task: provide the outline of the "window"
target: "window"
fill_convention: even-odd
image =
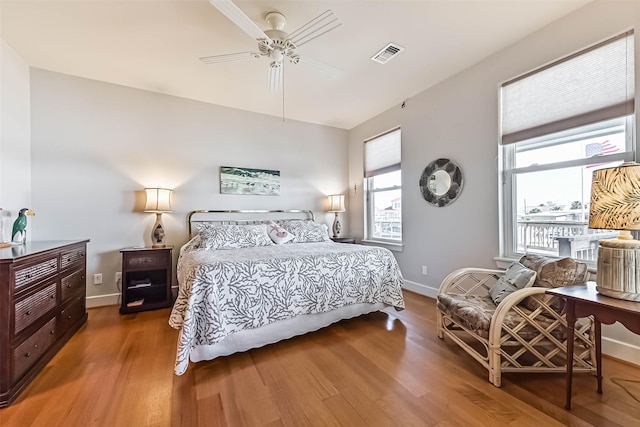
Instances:
[[[365,239],[394,243],[402,243],[401,174],[401,133],[399,128],[365,141],[365,195],[366,199],[365,220]]]
[[[625,161],[634,161],[634,98],[633,31],[611,39],[504,84],[502,90],[501,192],[501,253],[507,257],[517,257],[526,252],[560,256],[569,256],[591,262],[596,260],[599,239],[615,237],[616,231],[588,229],[588,222],[592,174],[594,170],[618,165]]]

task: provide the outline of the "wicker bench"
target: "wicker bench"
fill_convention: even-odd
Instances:
[[[590,279],[586,264],[577,262],[570,258],[556,259],[526,254],[519,262],[537,273],[533,286],[518,290],[505,297],[497,306],[489,295],[489,290],[504,275],[504,271],[474,268],[464,268],[453,272],[444,279],[439,289],[437,300],[437,335],[443,340],[445,336],[451,339],[489,371],[489,382],[497,387],[501,385],[502,372],[566,372],[566,319],[564,315],[564,301],[545,294],[547,288],[575,285]],[[595,374],[594,323],[589,319],[582,319],[575,325],[574,356],[574,372],[587,371]]]

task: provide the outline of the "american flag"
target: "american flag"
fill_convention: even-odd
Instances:
[[[587,158],[612,154],[619,151],[619,148],[613,145],[607,140],[602,142],[596,143],[587,144],[585,148]],[[586,168],[590,168],[599,166],[603,164],[603,163],[585,166]]]

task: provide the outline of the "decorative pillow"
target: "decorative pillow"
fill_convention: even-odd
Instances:
[[[282,220],[276,222],[281,226],[294,235],[296,237],[291,241],[294,243],[319,242],[328,241],[330,240],[327,227],[310,220]]]
[[[513,262],[507,269],[504,275],[490,288],[489,293],[493,301],[497,305],[510,294],[517,290],[532,286],[536,276],[536,272],[526,267],[518,262]]]
[[[267,228],[265,224],[252,224],[250,225],[214,225],[201,228],[199,233],[201,240],[200,248],[209,249],[232,249],[262,246],[269,246],[274,244],[269,237],[267,233]]]
[[[267,231],[268,235],[275,244],[283,244],[288,242],[294,239],[296,236],[289,232],[271,220],[266,223]]]
[[[587,281],[588,275],[588,267],[586,263],[576,261],[569,257],[559,259],[546,257],[541,255],[527,254],[520,259],[520,263],[536,272],[537,274],[534,286],[539,287],[552,288],[577,285],[582,284]],[[558,312],[562,312],[564,308],[564,299],[555,296],[544,295],[535,298],[529,297],[522,302],[522,305],[532,311],[536,309],[539,305],[536,298],[547,302],[552,308]]]

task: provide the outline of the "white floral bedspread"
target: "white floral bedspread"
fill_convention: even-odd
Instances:
[[[197,345],[208,345],[218,343],[229,335],[241,330],[261,327],[273,322],[307,314],[326,312],[351,304],[381,302],[400,309],[404,308],[402,290],[403,278],[393,254],[385,248],[328,242],[299,243],[226,250],[212,250],[191,249],[189,243],[182,248],[178,264],[179,293],[168,324],[177,329],[182,328],[178,344],[175,372],[180,376],[187,370],[191,350]]]

